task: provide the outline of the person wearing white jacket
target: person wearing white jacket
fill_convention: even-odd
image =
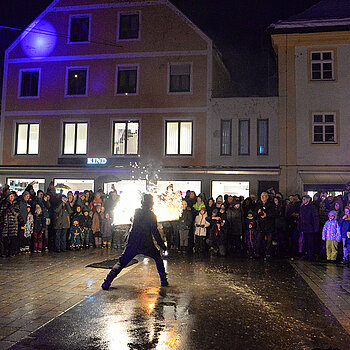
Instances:
[[[195,251],[196,253],[201,252],[205,252],[205,242],[207,234],[207,229],[210,225],[210,223],[206,220],[207,216],[206,210],[205,207],[202,207],[198,215],[196,216],[195,221]]]

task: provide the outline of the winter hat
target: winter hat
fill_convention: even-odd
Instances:
[[[213,214],[217,215],[218,213],[218,209],[214,209],[212,212],[212,214]]]
[[[254,218],[253,214],[251,210],[249,210],[247,217],[248,220],[253,220]]]
[[[24,191],[22,194],[23,199],[26,195],[30,195],[28,191]]]
[[[328,217],[329,219],[332,214],[335,218],[337,217],[337,213],[335,211],[331,211],[328,213]]]

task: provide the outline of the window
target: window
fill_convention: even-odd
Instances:
[[[120,13],[119,16],[119,23],[118,40],[132,40],[139,39],[140,18],[139,13]]]
[[[250,121],[248,120],[239,120],[239,155],[249,155],[250,151]]]
[[[114,122],[113,141],[113,155],[137,155],[139,151],[139,121],[124,121],[120,122]]]
[[[87,90],[88,72],[88,68],[67,68],[67,81],[66,96],[87,96]]]
[[[30,124],[26,123],[18,123],[16,126],[16,136],[15,155],[37,155],[39,151],[39,124],[37,123]]]
[[[312,115],[312,143],[336,143],[336,117],[335,113],[316,113]]]
[[[232,120],[221,120],[221,149],[220,154],[223,155],[231,155],[232,126]]]
[[[258,146],[257,153],[259,155],[267,155],[268,153],[268,119],[258,119],[257,122],[257,137],[258,135],[257,146]]]
[[[70,18],[69,31],[69,43],[85,43],[90,41],[90,16],[88,15],[80,15],[78,16],[71,16]]]
[[[117,83],[116,93],[117,95],[122,94],[122,95],[135,94],[137,93],[138,67],[136,66],[117,66],[117,75],[116,79]]]
[[[24,70],[20,70],[19,85],[19,94],[18,96],[22,98],[28,98],[39,97],[40,75],[41,72],[40,69],[22,69]]]
[[[63,154],[87,154],[87,137],[88,123],[64,123],[63,151]]]
[[[309,54],[311,54],[311,80],[334,80],[334,51],[313,51]]]
[[[193,128],[193,121],[166,121],[166,149],[165,151],[166,155],[192,155],[192,150]]]
[[[191,90],[191,64],[170,64],[169,93],[190,92]]]

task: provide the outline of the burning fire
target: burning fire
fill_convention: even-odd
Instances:
[[[171,221],[178,220],[182,214],[182,195],[180,191],[176,192],[170,191],[160,194],[157,193],[157,188],[153,188],[152,194],[154,203],[153,211],[157,217],[157,222]],[[132,190],[127,193],[122,193],[118,203],[114,212],[114,225],[123,225],[130,224],[136,209],[141,207],[142,192],[136,190]]]

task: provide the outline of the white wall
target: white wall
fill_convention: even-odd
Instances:
[[[209,106],[207,136],[207,162],[209,166],[226,166],[239,167],[250,166],[254,167],[271,166],[279,166],[279,136],[278,113],[278,97],[251,97],[241,98],[232,97],[230,98],[216,98],[212,99]],[[268,155],[260,156],[257,155],[257,119],[269,119],[269,148]],[[232,156],[220,156],[221,128],[221,119],[232,119]],[[238,143],[239,141],[238,127],[240,119],[250,119],[250,155],[239,155]]]
[[[296,116],[297,138],[297,161],[298,165],[350,165],[350,159],[349,151],[350,147],[350,102],[349,93],[350,83],[350,45],[327,45],[326,49],[337,48],[337,56],[338,82],[309,82],[308,73],[308,47],[297,47],[295,51],[296,85]],[[318,145],[312,144],[311,112],[339,111],[339,125],[338,129],[339,133],[337,139],[339,145]],[[322,46],[318,46],[314,49],[322,48]]]

